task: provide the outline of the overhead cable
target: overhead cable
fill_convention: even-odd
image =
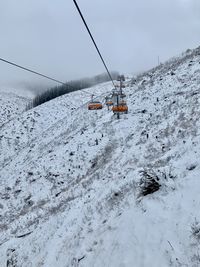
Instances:
[[[67,86],[73,89],[74,90],[73,86],[69,85],[71,84],[65,83],[63,82],[53,78],[45,75],[36,71],[30,69],[22,66],[10,61],[6,60],[2,58],[0,58],[0,61],[7,63],[16,67],[24,70],[35,74],[41,76],[45,78],[61,84],[65,86]],[[79,89],[83,92],[87,94],[91,94],[88,92],[83,90],[83,89]]]
[[[96,49],[100,57],[107,72],[109,77],[112,82],[112,83],[115,88],[115,85],[111,75],[105,62],[102,55],[101,54],[99,49],[95,41],[93,36],[92,35],[90,30],[82,13],[76,1],[77,0],[73,0],[74,3],[85,26]]]
[[[67,84],[63,82],[50,77],[35,71],[30,69],[17,64],[10,61],[6,60],[2,58],[0,58],[0,61],[2,61],[9,64],[24,70],[35,74],[43,77],[50,80],[54,81],[63,85],[65,85]]]

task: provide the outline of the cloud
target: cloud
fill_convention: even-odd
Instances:
[[[110,69],[131,73],[147,69],[156,65],[158,54],[163,61],[185,50],[199,45],[199,30],[200,24],[199,15],[200,5],[199,0],[133,0],[103,0],[99,1],[83,0],[77,0],[105,59]],[[23,0],[19,1],[7,0],[2,0],[0,6],[0,29],[1,33],[0,56],[64,81],[97,74],[105,71],[103,66],[84,27],[72,1],[60,0],[56,1],[50,0]],[[1,75],[0,86],[7,84],[12,86],[20,82],[37,84],[41,83],[49,85],[48,81],[17,69],[0,62],[0,71]]]

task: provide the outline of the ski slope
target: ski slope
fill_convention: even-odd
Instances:
[[[199,266],[200,215],[199,211],[200,197],[200,183],[199,178],[200,164],[200,102],[199,98],[200,90],[200,48],[197,48],[150,71],[129,82],[126,92],[128,97],[129,113],[118,120],[106,108],[98,111],[88,111],[86,103],[91,97],[80,91],[60,97],[21,114],[1,127],[0,156],[0,266],[31,267],[84,267],[92,266],[99,267],[136,267]],[[141,195],[141,179],[143,170],[156,175],[160,186],[159,190],[146,196]],[[87,89],[91,94],[100,95],[101,101],[112,88],[110,82]]]

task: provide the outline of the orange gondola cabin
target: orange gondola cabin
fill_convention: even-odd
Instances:
[[[126,100],[125,101],[126,96],[123,92],[115,90],[117,91],[113,92],[113,104],[114,102],[112,109],[113,113],[115,114],[119,113],[123,113],[127,114],[128,112],[128,108]]]
[[[128,112],[128,107],[126,103],[126,101],[122,100],[124,101],[120,101],[118,105],[114,105],[112,108],[112,110],[114,114],[119,113],[123,113],[127,114]]]
[[[105,103],[107,107],[108,105],[108,107],[113,105],[113,103],[112,96],[107,96],[105,99]]]
[[[90,102],[89,102],[88,106],[88,110],[98,110],[103,108],[103,106],[101,102],[99,101],[92,101]]]

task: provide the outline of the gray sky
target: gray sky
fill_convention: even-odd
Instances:
[[[112,70],[117,70],[124,73],[132,73],[149,69],[157,64],[158,55],[162,61],[179,54],[188,48],[193,48],[200,45],[200,0],[77,0],[108,66]],[[75,8],[72,0],[0,0],[0,30],[1,34],[0,47],[0,57],[4,58],[64,81],[102,73],[104,69]],[[0,61],[0,86],[7,86],[31,88],[39,86],[43,87],[54,84],[36,76],[14,68]]]

